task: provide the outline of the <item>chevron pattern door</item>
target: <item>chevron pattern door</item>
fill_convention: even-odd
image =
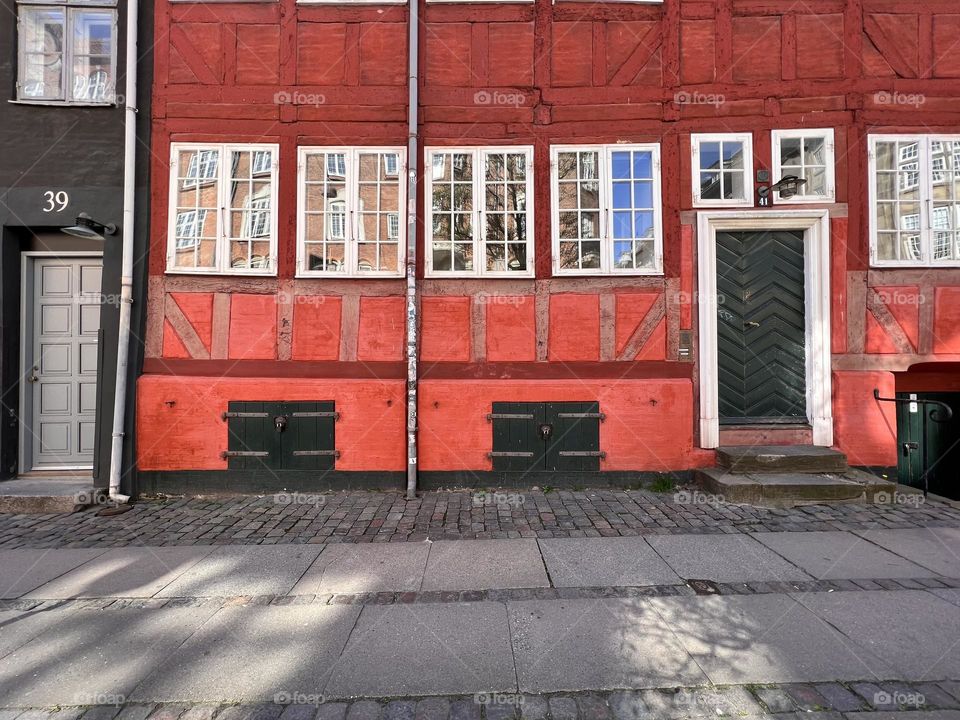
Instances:
[[[807,421],[805,350],[804,247],[802,231],[769,231],[765,232],[721,232],[717,233],[718,351],[719,412],[721,424],[782,423],[802,423]]]

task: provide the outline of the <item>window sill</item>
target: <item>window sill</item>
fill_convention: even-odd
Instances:
[[[385,272],[360,274],[362,273],[349,274],[338,272],[301,271],[295,275],[295,279],[319,279],[358,280],[356,281],[383,279],[401,279],[405,276],[403,272]]]
[[[787,199],[774,198],[773,204],[778,206],[791,205],[831,205],[836,203],[835,197],[806,197],[797,196]]]
[[[934,263],[895,261],[886,262],[874,261],[870,263],[870,268],[878,270],[926,270],[949,269],[960,268],[960,259],[947,262],[938,262]]]
[[[121,107],[119,104],[110,102],[99,103],[74,101],[52,100],[37,100],[11,99],[6,102],[11,104],[31,106],[58,107],[83,108],[117,108]]]
[[[491,273],[479,274],[471,272],[431,272],[424,273],[425,279],[436,280],[441,280],[445,279],[458,280],[470,279],[475,280],[528,280],[535,279],[535,275],[532,271],[520,273],[519,272],[509,273]]]
[[[592,270],[553,270],[553,277],[605,278],[626,277],[664,277],[664,270],[650,270],[642,271],[638,270],[607,272]]]
[[[214,277],[277,277],[278,274],[276,270],[258,271],[227,271],[194,269],[165,269],[165,275],[185,275],[199,277],[205,276]]]

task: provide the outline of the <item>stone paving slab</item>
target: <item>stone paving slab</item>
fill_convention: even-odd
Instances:
[[[931,577],[937,574],[880,547],[852,533],[837,531],[817,531],[819,532],[756,533],[753,537],[817,579],[910,578]]]
[[[596,689],[659,687],[668,684],[700,684],[707,679],[648,601],[617,599],[512,602],[508,605],[514,653],[521,692],[534,693]]]
[[[278,693],[297,693],[319,696],[321,688],[345,645],[361,609],[354,606],[311,606],[224,608],[208,621],[165,662],[154,669],[129,697],[133,702],[184,701],[226,701],[269,702]]]
[[[893,677],[890,664],[843,636],[789,596],[779,595],[655,598],[650,601],[712,683],[721,684],[803,682],[826,681],[838,678],[856,678]],[[842,594],[858,602],[870,592]]]
[[[146,548],[129,548],[110,550],[75,569],[35,589],[24,597],[51,598],[135,597],[151,597],[212,552],[214,547],[200,547]]]
[[[125,610],[105,612],[90,610],[51,613],[47,630],[6,656],[0,664],[0,707],[15,705],[53,706],[58,705],[80,705],[98,702],[97,698],[117,698],[121,703],[142,679],[151,672],[213,614],[213,609],[197,607],[151,611]]]
[[[217,549],[195,564],[158,593],[158,597],[286,594],[291,590],[319,555],[323,548],[319,546],[288,546],[262,547],[228,546]]]
[[[4,657],[42,633],[49,629],[52,621],[50,611],[22,611],[13,610],[0,612],[0,658]]]
[[[84,549],[60,549],[56,551],[32,549],[0,550],[0,598],[15,598],[31,591],[51,580],[101,555],[104,550]]]
[[[685,535],[681,536],[652,536],[647,538],[654,550],[684,579],[704,579],[725,583],[757,581],[794,581],[811,579],[809,575],[784,559],[748,535],[698,536]]]
[[[948,589],[944,588],[945,589],[931,589],[927,591],[932,594],[955,605],[960,606],[960,589],[952,588]]]
[[[860,647],[881,658],[893,668],[893,672],[879,677],[895,677],[910,680],[940,680],[960,677],[960,635],[960,608],[927,592],[903,590],[886,592],[808,594],[799,599],[804,606],[842,632]]]
[[[327,547],[294,587],[291,594],[324,593],[350,593],[396,591],[416,591],[420,589],[431,544],[425,543],[340,544]]]
[[[491,540],[440,542],[432,542],[422,585],[422,590],[484,590],[488,589],[549,587],[549,582],[536,540]]]
[[[641,586],[674,584],[680,582],[679,576],[669,567],[644,538],[612,537],[608,538],[564,539],[541,539],[538,543],[553,586],[560,587]]]
[[[933,571],[939,576],[960,577],[960,528],[914,528],[891,530],[864,530],[857,533],[872,542],[885,548]]]
[[[356,696],[400,696],[457,693],[516,692],[516,681],[505,606],[499,603],[461,603],[411,606],[399,605],[385,607],[369,606],[364,609],[341,657],[331,671],[330,678],[323,690],[325,695],[336,698]]]
[[[339,543],[473,539],[627,536],[682,533],[747,533],[757,531],[855,530],[936,526],[960,527],[960,508],[932,501],[917,507],[909,504],[810,506],[782,510],[700,501],[693,490],[663,493],[640,490],[592,489],[580,491],[524,490],[503,507],[488,503],[489,496],[463,490],[424,493],[410,501],[400,492],[342,492],[312,496],[310,505],[290,502],[290,495],[149,499],[138,500],[130,512],[111,517],[97,517],[91,510],[74,514],[24,515],[0,513],[0,548],[165,546],[180,545]]]

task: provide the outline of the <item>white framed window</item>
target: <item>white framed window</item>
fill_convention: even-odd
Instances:
[[[167,273],[243,274],[275,275],[277,264],[277,145],[174,143],[171,147],[169,225]]]
[[[693,207],[736,206],[753,207],[753,173],[752,136],[748,133],[741,134],[730,133],[726,134],[693,134],[691,138],[692,160]]]
[[[25,0],[17,0],[18,56],[17,101],[29,103],[99,104],[110,105],[115,103],[117,47],[117,14],[114,1],[78,0],[74,2],[46,2],[39,4]]]
[[[299,152],[298,175],[297,272],[298,277],[325,276],[349,277],[360,276],[401,276],[405,250],[405,233],[401,231],[400,217],[405,215],[406,198],[400,181],[406,154],[403,148],[385,147],[300,147]]]
[[[960,267],[960,136],[924,135],[872,135],[868,137],[869,155],[870,213],[870,251],[871,265],[877,267],[904,266],[933,266]]]
[[[426,148],[425,166],[429,168],[425,193],[427,240],[427,261],[426,272],[428,276],[534,277],[533,242],[533,148],[529,146],[502,147],[472,147]]]
[[[561,275],[627,274],[631,275],[662,274],[662,218],[660,144],[558,145],[551,147],[552,249],[554,274]]]
[[[787,199],[781,199],[779,193],[775,194],[774,201],[795,204],[833,202],[835,198],[835,156],[834,129],[827,129],[773,130],[771,134],[773,161],[773,182],[777,184],[784,176],[795,176],[805,179],[806,183],[800,186],[797,194]]]

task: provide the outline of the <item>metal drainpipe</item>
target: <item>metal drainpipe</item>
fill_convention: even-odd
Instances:
[[[131,497],[120,493],[122,471],[124,428],[125,421],[133,281],[135,186],[136,136],[136,125],[138,0],[127,0],[126,59],[125,69],[126,77],[124,102],[125,106],[124,171],[121,278],[121,293],[119,311],[118,342],[109,485],[109,498],[119,504],[126,504]]]
[[[418,407],[417,403],[418,387],[418,304],[417,291],[417,171],[419,158],[418,141],[418,104],[419,0],[409,0],[408,79],[409,86],[407,164],[408,176],[407,199],[406,299],[407,335],[407,421],[406,425],[407,443],[407,499],[415,499],[417,490],[418,434]]]

